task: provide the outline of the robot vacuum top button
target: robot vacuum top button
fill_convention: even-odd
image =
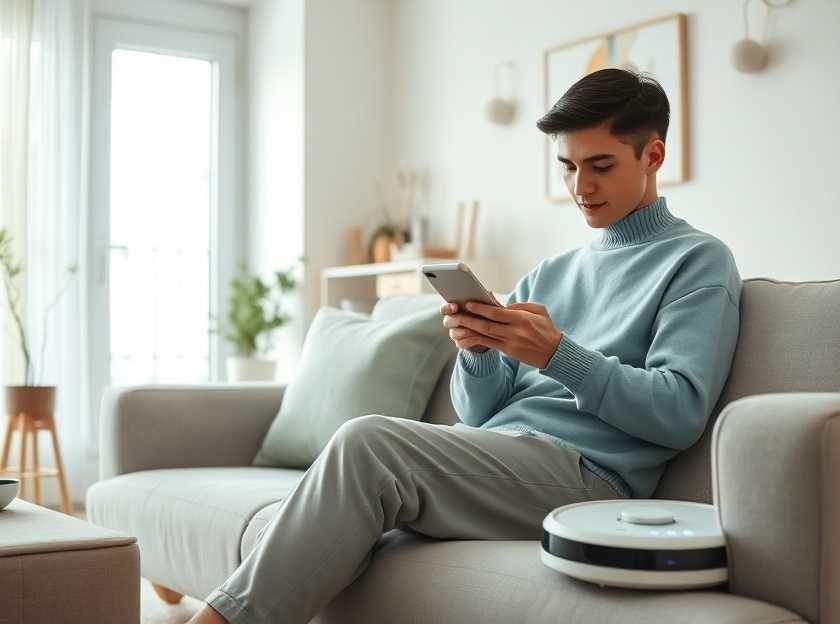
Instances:
[[[657,525],[670,524],[675,522],[672,512],[667,509],[661,507],[645,506],[636,506],[622,509],[618,518],[620,521],[633,524],[650,525]]]

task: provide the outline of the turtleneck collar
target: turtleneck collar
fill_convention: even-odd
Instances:
[[[681,220],[670,213],[667,207],[665,197],[659,196],[655,201],[648,205],[638,209],[603,229],[601,238],[593,242],[591,248],[598,250],[605,250],[629,246],[650,240]]]

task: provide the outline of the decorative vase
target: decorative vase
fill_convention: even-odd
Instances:
[[[253,381],[270,381],[274,380],[276,365],[276,361],[259,358],[238,356],[229,356],[226,361],[227,380],[230,382]]]
[[[373,262],[376,263],[388,262],[391,258],[390,253],[390,245],[393,240],[391,236],[385,234],[381,234],[373,240],[372,250]]]

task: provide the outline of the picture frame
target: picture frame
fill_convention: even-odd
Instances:
[[[666,143],[665,160],[657,175],[657,188],[688,181],[690,176],[689,157],[689,125],[686,14],[675,13],[602,33],[581,38],[545,49],[543,62],[545,111],[549,110],[572,85],[585,75],[604,68],[617,67],[650,74],[660,83],[668,96],[670,107],[670,120]],[[548,201],[556,202],[573,201],[563,181],[561,168],[556,159],[556,144],[548,134],[545,140],[545,194]]]

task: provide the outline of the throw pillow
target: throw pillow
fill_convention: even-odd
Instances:
[[[319,310],[308,331],[296,373],[285,392],[278,415],[273,421],[253,464],[305,469],[314,461],[338,428],[350,419],[368,414],[379,414],[416,420],[420,419],[444,366],[457,350],[442,322],[437,302],[398,318],[379,321],[367,315],[326,306]]]

